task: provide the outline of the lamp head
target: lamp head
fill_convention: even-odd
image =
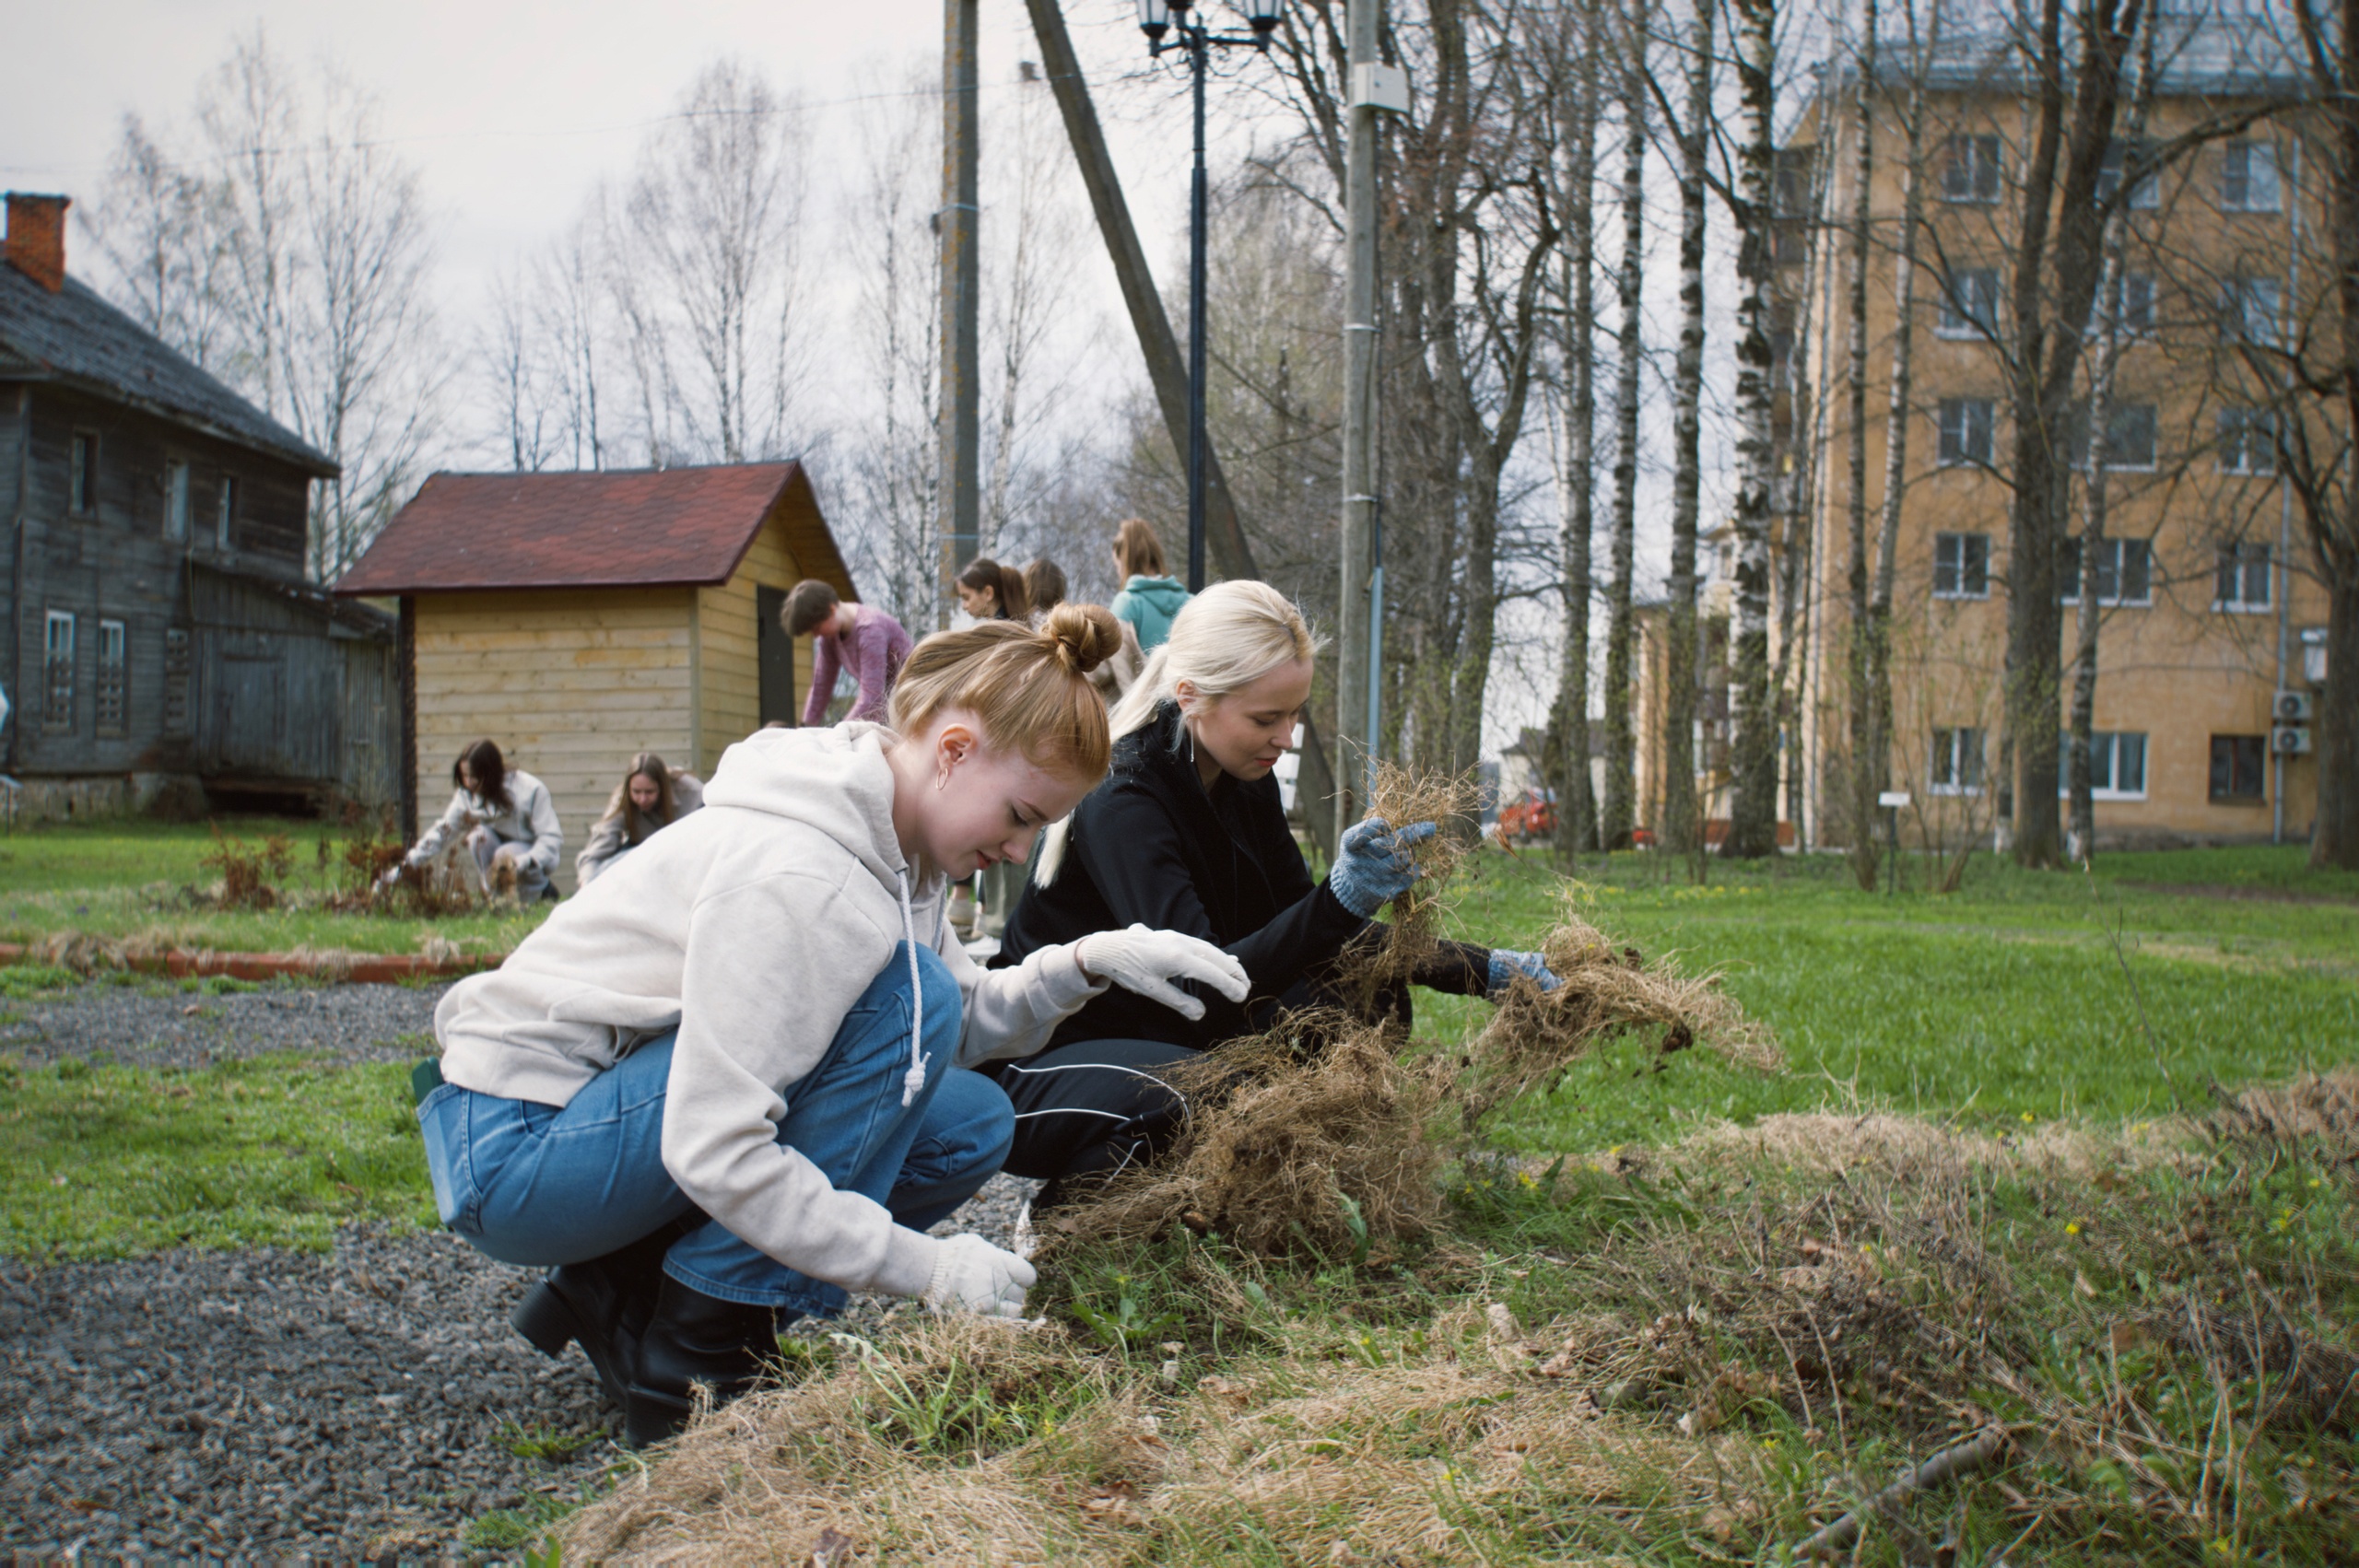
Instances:
[[[1172,6],[1168,0],[1137,0],[1139,27],[1149,40],[1151,46],[1159,45],[1169,28]]]
[[[1255,34],[1265,40],[1277,28],[1282,17],[1284,0],[1236,0]]]

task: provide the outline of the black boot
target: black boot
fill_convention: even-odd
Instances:
[[[533,1287],[511,1313],[511,1325],[546,1356],[558,1360],[569,1342],[578,1341],[597,1373],[605,1394],[617,1404],[624,1404],[637,1344],[654,1311],[663,1256],[676,1240],[705,1221],[701,1212],[694,1211],[614,1252],[581,1263],[558,1266]]]
[[[635,1448],[673,1436],[685,1427],[694,1410],[694,1385],[706,1385],[717,1405],[751,1389],[777,1355],[777,1312],[771,1308],[733,1303],[700,1293],[666,1275],[662,1281],[654,1313],[640,1341],[625,1400],[627,1443]]]

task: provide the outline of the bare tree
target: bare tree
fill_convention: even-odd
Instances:
[[[235,334],[227,295],[229,239],[220,188],[183,168],[135,115],[124,116],[102,198],[89,209],[102,256],[119,279],[118,299],[134,320],[203,369],[221,373]]]
[[[1875,745],[1871,673],[1870,559],[1868,544],[1868,275],[1872,260],[1875,130],[1880,88],[1876,0],[1862,0],[1857,58],[1851,203],[1848,240],[1849,270],[1846,279],[1847,505],[1848,549],[1845,568],[1850,622],[1847,666],[1851,756],[1848,853],[1858,885],[1872,892],[1876,884],[1882,853],[1871,830],[1874,802],[1888,760]],[[1899,319],[1901,332],[1907,332],[1908,319],[1905,305]]]
[[[1594,595],[1592,563],[1595,392],[1594,319],[1596,137],[1602,102],[1597,55],[1598,7],[1592,1],[1558,13],[1560,42],[1553,57],[1555,101],[1562,105],[1558,136],[1565,173],[1557,200],[1567,232],[1559,262],[1555,463],[1560,526],[1564,638],[1551,725],[1555,772],[1561,780],[1556,819],[1557,846],[1569,860],[1597,844],[1597,813],[1590,756],[1590,615]]]
[[[672,114],[651,133],[623,207],[630,241],[617,273],[643,282],[624,310],[633,335],[660,338],[639,352],[643,406],[660,391],[669,400],[662,460],[742,462],[787,454],[812,331],[805,322],[799,258],[806,201],[800,105],[741,61],[720,60],[703,69]]]
[[[1679,254],[1680,331],[1674,371],[1674,477],[1661,745],[1663,820],[1660,829],[1669,848],[1690,851],[1697,820],[1694,743],[1697,672],[1697,540],[1701,491],[1701,410],[1706,329],[1705,272],[1717,0],[1693,0],[1692,34],[1686,48],[1686,106],[1677,123],[1681,217]]]
[[[1737,19],[1737,72],[1740,93],[1739,187],[1735,203],[1740,228],[1737,374],[1736,599],[1731,675],[1737,705],[1731,827],[1721,853],[1757,858],[1776,850],[1778,778],[1777,716],[1770,686],[1768,626],[1773,451],[1769,283],[1774,242],[1774,81],[1778,12],[1776,0],[1733,0]]]
[[[1648,53],[1649,20],[1648,0],[1632,0],[1625,20],[1625,53],[1622,65],[1623,161],[1620,203],[1623,234],[1615,282],[1621,315],[1616,341],[1615,430],[1611,554],[1613,579],[1608,593],[1608,626],[1603,693],[1606,768],[1598,834],[1602,848],[1628,848],[1635,825],[1635,746],[1631,719],[1634,644],[1633,595],[1641,388],[1645,187],[1645,152],[1648,137]]]

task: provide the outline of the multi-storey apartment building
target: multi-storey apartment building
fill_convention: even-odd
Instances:
[[[2109,505],[2100,548],[2064,561],[2066,696],[2083,596],[2099,613],[2093,758],[2095,820],[2100,843],[2247,840],[2307,835],[2317,790],[2304,719],[2322,685],[2325,602],[2278,458],[2268,351],[2322,307],[2315,252],[2325,209],[2302,177],[2296,45],[2261,0],[2160,0],[2154,81],[2143,144],[2174,151],[2126,200],[2118,377],[2102,449]],[[1946,41],[1929,65],[1904,490],[1894,560],[1892,785],[1911,794],[1911,837],[1990,833],[2004,821],[2011,784],[2001,764],[2010,505],[2007,353],[2025,144],[2036,122],[2021,59],[2004,39],[1986,32]],[[1837,72],[1802,127],[1822,184],[1814,264],[1780,267],[1791,351],[1809,392],[1786,427],[1787,468],[1811,476],[1780,537],[1809,549],[1796,613],[1798,693],[1783,755],[1811,842],[1841,843],[1848,829],[1850,483],[1846,293],[1858,130],[1855,76]],[[1907,146],[1907,72],[1886,57],[1871,164],[1865,489],[1872,552],[1884,497]],[[2125,134],[2108,157],[2107,194],[2140,159]],[[2085,474],[2074,480],[2071,532],[2084,527]],[[2105,321],[2092,327],[2083,391]]]

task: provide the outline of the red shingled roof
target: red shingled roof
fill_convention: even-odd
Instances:
[[[795,541],[805,571],[833,581],[843,575],[843,567],[811,499],[808,479],[797,462],[781,462],[616,472],[514,474],[435,474],[334,588],[338,595],[384,595],[477,590],[713,585],[727,581],[768,516],[792,485],[817,530],[816,541]],[[824,560],[805,556],[815,542]]]

